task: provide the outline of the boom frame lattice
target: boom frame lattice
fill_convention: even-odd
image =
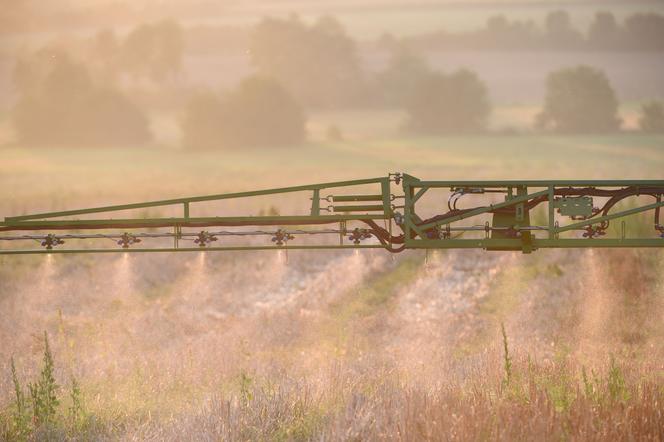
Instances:
[[[395,173],[385,177],[184,198],[5,217],[0,224],[0,246],[10,241],[38,241],[41,247],[0,248],[0,254],[149,252],[171,252],[294,249],[384,249],[394,252],[410,249],[454,249],[517,250],[527,253],[546,248],[641,247],[664,247],[664,227],[660,222],[660,210],[664,203],[664,180],[470,181],[425,181],[407,174]],[[304,191],[311,199],[306,215],[220,216],[191,216],[192,209],[199,203],[265,196],[276,197]],[[451,194],[446,212],[427,218],[418,213],[417,207],[424,196],[442,188]],[[181,216],[144,218],[136,217],[113,218],[114,212],[181,205]],[[625,220],[633,219],[642,224],[644,218],[637,215],[650,211],[654,213],[652,235],[637,237],[629,236]],[[504,196],[503,200],[465,209],[456,208],[457,200],[465,195],[490,197],[492,193]],[[92,241],[108,238],[115,243],[113,247],[69,247],[78,240]],[[540,203],[546,206],[546,220],[537,224],[531,221]],[[148,242],[172,238],[172,246],[149,247]],[[262,237],[271,237],[271,241],[238,243],[231,240]],[[317,238],[328,236],[326,241],[297,242],[302,235]],[[610,222],[621,219],[619,233],[608,229]],[[595,199],[606,199],[602,207],[594,207]],[[220,226],[228,230],[198,230]],[[183,246],[185,240],[194,241],[195,246]],[[237,230],[257,226],[263,230]],[[650,204],[639,197],[653,198]],[[330,242],[329,235],[339,238]],[[400,187],[401,194],[392,193]]]

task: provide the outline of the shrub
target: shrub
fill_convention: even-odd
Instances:
[[[664,133],[664,103],[655,101],[655,102],[646,103],[641,106],[641,112],[642,114],[639,119],[639,127],[641,131],[649,133]]]
[[[615,93],[603,71],[587,66],[580,66],[560,70],[550,73],[547,79],[544,109],[537,117],[536,126],[541,129],[552,129],[559,132],[572,133],[598,133],[617,130],[621,120],[617,117],[618,103]]]
[[[409,126],[411,130],[420,133],[447,133],[484,131],[490,111],[487,89],[483,82],[473,72],[466,70],[460,70],[452,74],[431,73],[418,83],[408,101],[407,111],[409,115]]]

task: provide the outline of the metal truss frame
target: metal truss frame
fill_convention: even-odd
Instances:
[[[394,252],[410,249],[453,249],[518,250],[526,253],[545,248],[638,247],[664,247],[664,228],[660,223],[660,210],[664,203],[664,180],[552,181],[425,181],[407,174],[394,173],[385,177],[155,201],[5,217],[0,224],[0,245],[9,241],[38,241],[41,247],[0,248],[0,254],[149,252],[172,252],[292,249],[383,249]],[[277,196],[305,191],[311,197],[307,215],[231,216],[191,216],[192,210],[200,203],[265,196]],[[447,211],[428,219],[418,215],[417,205],[427,193],[436,189],[447,189],[451,195]],[[172,217],[113,217],[114,212],[167,206],[181,207],[181,215]],[[654,211],[653,235],[635,238],[627,234],[626,221],[644,223],[638,214]],[[476,196],[499,193],[505,197],[503,201],[462,209],[456,208],[457,200],[464,196]],[[95,241],[112,239],[113,247],[69,247],[78,240]],[[531,222],[533,212],[540,203],[546,206],[546,222],[537,224]],[[256,238],[270,236],[272,241],[262,245],[254,242],[236,243],[239,238]],[[147,243],[159,238],[172,238],[172,246],[150,247]],[[608,230],[609,222],[622,220],[618,235]],[[602,207],[594,207],[593,197],[606,200]],[[304,244],[295,241],[302,236],[317,238]],[[195,247],[183,245],[185,240],[195,241]],[[643,196],[655,199],[650,203],[643,203]],[[226,230],[199,230],[221,226]],[[236,242],[223,240],[234,236]],[[245,230],[249,226],[263,230]],[[329,235],[339,238],[330,242]],[[401,194],[393,194],[400,187]],[[479,225],[477,219],[486,219]]]

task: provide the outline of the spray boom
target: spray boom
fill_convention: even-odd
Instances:
[[[408,249],[435,249],[476,248],[493,251],[520,251],[528,253],[541,248],[664,247],[664,228],[660,222],[660,210],[663,205],[664,180],[575,181],[424,181],[407,174],[395,173],[385,177],[157,201],[7,217],[0,224],[0,254],[143,252],[160,252],[292,249],[351,249],[374,248],[396,253]],[[285,215],[231,216],[217,209],[200,216],[192,216],[191,208],[205,210],[205,203],[269,196],[275,198],[306,193],[311,204],[301,208],[307,211]],[[132,211],[155,207],[180,209],[178,216],[143,218],[136,216],[114,217],[118,211]],[[647,230],[646,212],[654,212],[654,228]],[[642,233],[637,237],[628,235],[628,231]],[[12,248],[4,247],[8,243],[18,245]],[[42,247],[29,246],[36,242]]]

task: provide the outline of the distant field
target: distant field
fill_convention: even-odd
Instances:
[[[279,186],[301,183],[379,176],[392,171],[402,171],[432,179],[585,178],[664,178],[664,136],[624,135],[609,136],[521,136],[413,137],[397,136],[387,139],[362,139],[336,143],[317,142],[300,147],[276,149],[208,152],[195,152],[160,148],[76,149],[27,149],[15,147],[0,148],[0,215],[8,215],[18,210],[33,208],[54,209],[103,202],[118,202]]]

